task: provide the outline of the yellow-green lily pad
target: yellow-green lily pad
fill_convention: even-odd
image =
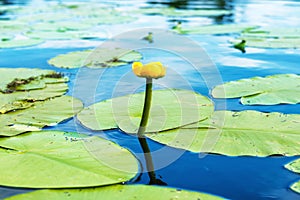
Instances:
[[[289,169],[291,171],[296,173],[300,173],[300,159],[296,159],[298,160],[292,161],[292,162],[285,165],[285,168]],[[300,181],[298,181],[294,183],[289,187],[294,191],[300,193]]]
[[[208,25],[202,26],[196,27],[198,26],[190,27],[185,27],[181,29],[175,29],[173,30],[181,34],[219,34],[238,33],[243,32],[243,31],[255,28],[257,26],[251,26],[243,24],[226,24],[222,25]]]
[[[33,46],[43,43],[44,41],[40,39],[33,39],[27,38],[29,39],[25,38],[27,39],[16,39],[0,41],[0,49],[3,48],[11,48],[22,47]]]
[[[278,74],[265,77],[255,77],[247,79],[242,79],[237,81],[233,81],[217,86],[212,90],[212,94],[214,98],[237,98],[241,97],[241,103],[245,105],[257,105],[255,104],[264,105],[287,104],[296,104],[300,102],[300,76],[295,74]]]
[[[27,68],[0,68],[0,72],[3,76],[1,77],[0,84],[0,92],[6,92],[6,90],[13,89],[10,87],[15,86],[21,86],[26,84],[30,84],[32,81],[39,80],[42,82],[45,82],[40,79],[46,80],[45,78],[57,75],[56,71],[50,70],[45,70],[39,69],[33,68],[35,69]],[[36,85],[34,83],[33,85],[33,89],[37,89]],[[59,79],[60,81],[58,82],[65,82],[68,80],[63,80]],[[27,90],[30,90],[29,85],[27,85]],[[57,77],[50,80],[52,80],[56,79],[57,81]],[[47,82],[51,81],[48,79],[47,78]],[[43,88],[45,86],[43,86],[39,88]]]
[[[163,132],[146,134],[146,136],[158,142],[172,147],[184,149],[194,152],[203,152],[227,155],[232,156],[260,156],[279,155],[291,156],[300,154],[300,148],[299,144],[300,138],[299,132],[300,128],[300,115],[293,114],[271,113],[264,113],[256,111],[244,111],[240,112],[224,111],[216,111],[212,118],[190,125],[181,128]]]
[[[131,50],[119,48],[110,49],[102,48],[92,50],[88,50],[66,53],[68,54],[62,54],[48,60],[48,63],[56,67],[67,68],[77,68],[85,66],[91,68],[113,67],[127,64],[131,62],[141,60],[142,56],[139,52]]]
[[[39,132],[30,132],[14,137],[0,138],[0,185],[5,186],[29,188],[70,188],[87,187],[107,185],[124,182],[134,177],[138,170],[138,163],[135,157],[127,150],[107,140],[96,137],[89,137],[76,133],[71,133],[56,131],[43,131]]]
[[[181,189],[144,185],[114,185],[110,186],[88,189],[79,189],[49,190],[40,190],[7,198],[4,200],[32,200],[39,199],[56,200],[58,199],[62,200],[69,199],[75,200],[90,199],[105,199],[109,200],[112,199],[129,200],[133,199],[154,200],[161,200],[184,199],[219,200],[223,199],[223,198],[208,194],[197,192],[189,191]]]
[[[300,28],[282,27],[259,27],[261,28],[254,29],[250,29],[247,31],[243,33],[243,36],[249,37],[264,38],[300,38]]]
[[[151,106],[149,120],[146,132],[154,132],[172,129],[191,123],[206,119],[212,114],[214,107],[213,103],[206,97],[194,92],[186,90],[156,90],[152,92],[153,98]],[[144,92],[111,99],[100,102],[83,109],[77,116],[77,119],[86,127],[93,130],[102,130],[118,128],[127,133],[136,133],[141,119],[144,99]]]
[[[19,109],[24,109],[34,105],[34,102],[37,101],[45,100],[51,98],[60,96],[64,94],[68,89],[68,88],[67,84],[63,83],[58,83],[54,84],[47,84],[44,88],[25,91],[19,91],[11,93],[6,94],[0,93],[0,114],[3,114],[7,112]]]
[[[208,9],[190,10],[181,10],[173,8],[140,8],[140,10],[135,12],[139,12],[144,14],[153,15],[162,15],[172,17],[197,17],[206,16],[204,17],[213,16],[219,16],[232,14],[232,12],[228,10],[217,9],[213,10],[214,9],[206,10]]]
[[[53,126],[64,120],[68,119],[72,117],[82,109],[83,105],[81,101],[75,98],[68,96],[59,97],[43,101],[38,101],[34,102],[34,105],[29,107],[25,109],[8,112],[4,114],[0,114],[0,136],[12,136],[23,133],[29,131],[36,131],[41,129],[45,126]]]
[[[270,38],[260,37],[262,38],[255,37],[243,36],[239,38],[231,41],[229,42],[233,43],[240,42],[243,40],[247,41],[246,42],[246,46],[250,47],[265,48],[291,48],[293,49],[300,48],[300,38]]]

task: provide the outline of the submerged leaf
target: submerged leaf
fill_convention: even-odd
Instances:
[[[147,125],[146,132],[154,132],[172,129],[191,123],[208,118],[214,110],[213,103],[208,98],[194,92],[186,90],[155,90],[153,93],[153,100],[151,106],[148,127]],[[144,92],[136,94],[115,98],[100,102],[90,106],[81,111],[77,116],[78,120],[85,126],[93,130],[103,130],[115,128],[119,128],[127,133],[136,133],[141,119],[144,100]]]
[[[141,53],[131,50],[119,48],[109,49],[98,48],[100,49],[72,52],[65,54],[59,55],[49,60],[48,63],[57,67],[66,68],[77,68],[85,66],[91,68],[113,67],[127,64],[131,62],[140,60],[142,57]]]
[[[14,137],[4,138],[0,138],[0,185],[7,186],[33,188],[68,188],[87,187],[113,184],[126,181],[134,177],[138,170],[138,163],[134,156],[127,150],[107,140],[96,137],[89,137],[76,133],[67,133],[56,131],[44,131],[40,132],[33,132],[24,134]]]
[[[83,106],[81,101],[72,97],[68,96],[62,96],[56,98],[44,101],[34,103],[34,106],[32,106],[23,110],[18,110],[10,112],[4,114],[0,114],[0,128],[1,126],[0,135],[3,136],[12,136],[29,131],[38,130],[45,126],[52,126],[73,116],[82,109]],[[26,126],[27,128],[24,129],[20,128]]]
[[[241,97],[241,103],[245,105],[253,105],[257,104],[262,105],[272,105],[284,103],[287,104],[296,104],[300,102],[300,76],[293,74],[280,74],[264,77],[255,77],[247,79],[242,79],[237,81],[233,81],[217,86],[212,90],[212,94],[214,98],[236,98]]]
[[[155,134],[147,134],[148,137],[156,141],[173,147],[180,148],[195,152],[204,152],[228,155],[231,156],[240,156],[244,155],[255,156],[267,156],[277,154],[279,154],[288,156],[300,154],[300,148],[299,144],[300,138],[299,132],[300,128],[300,115],[292,114],[287,115],[279,113],[263,113],[255,111],[244,111],[240,112],[222,111],[216,111],[213,118],[190,125],[178,129],[162,132]]]

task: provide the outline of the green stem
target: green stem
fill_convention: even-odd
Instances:
[[[152,96],[152,78],[146,78],[146,89],[145,94],[144,105],[143,110],[142,117],[138,131],[137,135],[139,136],[137,137],[143,137],[145,132],[148,121],[151,104]]]
[[[146,165],[148,173],[150,179],[150,183],[148,184],[155,184],[156,182],[156,176],[154,171],[154,167],[150,150],[146,140],[145,136],[144,136],[146,128],[148,121],[151,104],[152,96],[152,78],[147,78],[146,81],[146,89],[145,94],[144,105],[143,110],[142,117],[138,131],[138,134],[137,132],[139,142],[143,150],[145,159],[146,161]]]

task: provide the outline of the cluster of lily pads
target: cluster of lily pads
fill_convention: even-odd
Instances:
[[[80,100],[64,95],[68,89],[67,83],[68,79],[61,74],[51,70],[0,68],[0,73],[7,75],[0,81],[0,155],[0,185],[13,187],[34,188],[49,188],[7,198],[8,199],[34,199],[38,198],[57,199],[82,199],[87,195],[97,198],[114,199],[120,195],[133,197],[139,199],[156,198],[213,199],[222,199],[211,195],[169,188],[141,185],[122,185],[122,183],[134,178],[139,170],[139,162],[129,151],[109,141],[98,137],[59,131],[41,131],[44,126],[52,126],[77,114],[77,118],[83,126],[92,130],[101,130],[118,129],[129,134],[136,134],[142,114],[144,92],[98,102],[84,109]],[[147,137],[162,144],[195,152],[204,152],[235,156],[266,156],[278,154],[288,156],[299,155],[300,149],[299,144],[300,114],[266,113],[255,111],[215,111],[212,100],[193,91],[169,89],[169,90],[154,90],[149,122],[146,132]],[[50,39],[68,39],[79,38],[84,39],[99,38],[100,25],[108,23],[125,23],[134,21],[136,17],[127,12],[121,12],[107,5],[97,4],[73,3],[71,4],[47,4],[46,6],[30,7],[30,16],[26,7],[0,6],[1,12],[5,12],[12,18],[0,21],[0,48],[34,45]],[[300,102],[300,76],[293,74],[282,74],[265,77],[257,77],[229,82],[215,87],[212,91],[213,98],[240,98],[243,105],[259,105],[296,104]],[[172,29],[180,34],[217,34],[238,33],[237,41],[245,40],[248,46],[268,48],[299,48],[299,29],[293,28],[284,29],[259,27],[240,24],[230,24],[195,27],[176,27]],[[141,53],[126,49],[97,49],[66,53],[50,59],[48,63],[57,67],[68,68],[88,67],[92,68],[113,67],[122,65],[142,59]],[[184,11],[171,8],[160,9],[152,8],[141,8],[134,13],[150,15],[163,15],[169,17],[215,16],[232,14],[229,10],[192,10]],[[284,166],[290,170],[300,174],[300,158]],[[300,181],[290,186],[293,190],[300,193]],[[205,144],[210,144],[208,149]]]
[[[153,100],[149,118],[149,123],[146,129],[146,136],[151,139],[163,144],[173,147],[184,149],[194,152],[204,152],[220,154],[231,156],[262,156],[279,155],[292,156],[299,155],[300,149],[298,144],[300,139],[298,132],[300,128],[300,114],[266,113],[251,110],[238,112],[230,111],[214,111],[214,106],[211,100],[195,92],[183,90],[169,90],[157,90],[153,91]],[[216,98],[233,98],[242,97],[242,103],[250,105],[272,105],[284,103],[295,104],[300,102],[299,90],[300,76],[291,74],[282,74],[266,77],[258,77],[229,82],[215,87],[212,91],[212,95]],[[77,118],[82,125],[92,130],[105,130],[117,128],[128,134],[136,134],[142,114],[143,101],[144,93],[139,93],[126,96],[114,98],[97,103],[85,108],[77,114]],[[287,166],[290,170],[297,172],[296,168],[300,166],[298,161]],[[299,192],[299,188],[300,181],[291,188]],[[210,145],[209,148],[205,148],[206,143]],[[280,91],[286,91],[282,95]],[[295,167],[289,167],[291,165]]]
[[[106,39],[108,36],[102,25],[109,24],[128,23],[136,21],[139,15],[162,15],[168,17],[175,17],[181,19],[188,17],[214,17],[228,15],[232,14],[232,11],[219,9],[211,10],[202,9],[192,10],[182,10],[173,8],[161,7],[153,8],[145,7],[126,10],[117,9],[113,6],[107,4],[93,3],[93,4],[73,2],[74,3],[48,3],[41,5],[29,6],[25,7],[21,6],[6,6],[0,5],[0,11],[6,13],[7,18],[0,20],[0,48],[7,48],[37,45],[47,40],[91,39]],[[294,28],[260,27],[255,25],[241,24],[223,24],[221,25],[202,25],[190,27],[185,25],[181,26],[174,26],[173,30],[180,34],[240,34],[230,42],[235,44],[246,40],[246,45],[251,47],[272,48],[299,48],[300,40],[299,28]]]
[[[208,199],[223,199],[218,197],[197,192],[142,185],[122,185],[122,183],[134,178],[137,174],[140,166],[138,160],[127,150],[107,140],[94,136],[89,136],[74,132],[52,131],[41,130],[46,126],[53,126],[62,121],[72,117],[83,108],[82,102],[75,98],[64,95],[68,89],[68,78],[57,72],[50,70],[19,68],[0,68],[0,72],[7,75],[0,82],[1,107],[0,122],[1,127],[0,148],[0,158],[1,164],[0,169],[0,185],[12,187],[33,188],[48,188],[48,190],[39,190],[10,197],[6,199],[33,199],[47,197],[47,199],[69,199],[82,199],[87,195],[94,198],[116,198],[120,195],[142,199],[152,199],[155,195],[159,198]]]
[[[7,16],[12,16],[5,20],[0,20],[0,48],[6,48],[37,45],[46,40],[55,40],[80,39],[106,38],[108,37],[103,29],[100,25],[107,24],[126,23],[136,20],[136,17],[127,15],[126,13],[122,13],[118,11],[111,6],[101,4],[75,3],[66,3],[62,4],[52,3],[46,3],[42,5],[26,6],[27,7],[19,6],[0,6]]]

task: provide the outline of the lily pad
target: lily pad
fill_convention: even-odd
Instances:
[[[38,39],[31,39],[27,38],[29,39],[16,39],[0,41],[0,49],[3,48],[12,48],[21,47],[34,46],[40,44],[45,41]]]
[[[60,96],[64,94],[68,89],[68,85],[64,83],[58,83],[56,84],[47,84],[45,88],[41,89],[32,90],[24,91],[19,91],[11,93],[6,94],[0,93],[0,114],[1,114],[18,109],[24,109],[29,107],[33,105],[35,101],[39,101],[44,100],[51,98]]]
[[[241,103],[245,105],[257,105],[255,104],[264,105],[287,104],[296,104],[300,102],[300,76],[293,74],[280,74],[264,77],[255,77],[247,79],[242,79],[237,81],[233,81],[217,86],[212,90],[212,94],[214,98],[237,98],[241,97]]]
[[[262,28],[254,29],[250,29],[247,31],[243,33],[243,36],[249,37],[266,38],[300,38],[300,28],[281,27],[260,27]]]
[[[61,32],[73,30],[83,30],[88,29],[92,27],[92,25],[85,23],[81,21],[59,21],[57,22],[42,22],[34,24],[32,28],[35,30],[46,31],[56,31]]]
[[[30,83],[32,81],[37,79],[41,79],[42,77],[46,78],[50,76],[50,77],[56,74],[56,72],[51,70],[34,69],[26,68],[0,68],[0,74],[3,74],[0,81],[0,92],[5,92],[7,89],[11,89],[7,86],[11,85],[15,85],[13,84],[16,80],[19,81],[19,80],[23,81],[22,85],[26,83]],[[62,81],[61,78],[59,82],[66,82],[67,80]],[[47,82],[49,82],[49,79],[47,79]],[[34,89],[38,89],[35,87],[34,85]]]
[[[300,159],[296,159],[298,160],[292,161],[292,162],[287,164],[286,166],[285,164],[285,168],[289,169],[291,171],[296,173],[300,173]],[[296,182],[290,186],[291,189],[296,192],[300,193],[300,181],[299,181],[297,182]]]
[[[183,30],[177,29],[175,29],[175,31],[181,34],[219,34],[238,33],[243,32],[243,31],[255,28],[255,26],[251,26],[243,24],[226,24],[222,25],[209,25],[197,27],[198,26],[187,28],[188,27],[181,29]]]
[[[131,62],[141,60],[142,56],[139,52],[131,50],[119,48],[109,49],[100,48],[93,50],[88,50],[66,53],[68,54],[62,54],[48,60],[48,63],[54,66],[64,68],[77,68],[85,66],[91,68],[113,67],[127,64]]]
[[[127,150],[107,140],[96,137],[89,137],[76,133],[68,133],[57,131],[43,131],[41,132],[31,132],[14,137],[4,138],[0,138],[0,159],[1,163],[0,170],[0,185],[7,186],[33,188],[69,188],[86,187],[106,185],[118,183],[126,181],[134,177],[138,170],[138,163],[134,156]]]
[[[13,112],[9,112],[4,114],[0,114],[0,129],[1,127],[0,136],[12,136],[29,131],[34,131],[39,130],[45,126],[53,126],[62,121],[72,117],[81,110],[83,106],[81,101],[72,97],[68,96],[63,96],[43,101],[38,101],[33,104],[35,105],[22,110],[17,110]]]
[[[23,200],[46,199],[53,200],[60,199],[62,200],[67,199],[80,200],[89,198],[92,199],[135,199],[152,200],[154,199],[159,200],[182,199],[190,199],[213,200],[219,200],[223,199],[223,198],[203,193],[190,191],[179,189],[163,187],[142,185],[114,185],[110,186],[102,187],[90,189],[76,189],[54,190],[40,190],[24,194],[14,196],[6,199],[7,200]]]
[[[172,17],[197,17],[206,16],[204,17],[211,16],[219,16],[232,14],[232,12],[228,10],[216,9],[215,10],[211,9],[207,10],[209,9],[189,10],[181,10],[173,8],[142,8],[138,11],[136,11],[144,14],[153,15],[162,15]]]
[[[153,93],[153,100],[151,106],[148,127],[147,125],[146,132],[154,132],[172,129],[191,123],[208,118],[213,111],[214,107],[212,102],[208,98],[194,92],[186,90],[155,90]],[[77,116],[78,119],[84,126],[93,130],[104,130],[108,129],[119,128],[127,133],[137,133],[142,113],[144,98],[144,92],[135,94],[111,99],[97,103],[86,108],[80,112]]]
[[[238,39],[236,39],[229,42],[233,43],[240,42],[240,41],[245,40],[246,42],[246,46],[252,47],[263,48],[291,48],[295,49],[296,48],[300,48],[300,38],[267,38],[261,37],[263,38],[251,37],[247,36],[243,36]]]
[[[224,111],[216,111],[211,119],[206,120],[174,130],[166,131],[155,134],[147,134],[148,137],[156,141],[173,147],[185,149],[194,152],[204,152],[228,155],[231,156],[266,156],[278,154],[287,156],[298,155],[300,154],[300,148],[299,144],[300,138],[299,132],[300,128],[300,115],[292,114],[287,115],[280,113],[263,113],[256,111],[244,111],[240,112]]]
[[[35,39],[52,40],[66,40],[78,38],[76,34],[78,32],[74,31],[64,31],[60,32],[56,31],[30,31],[23,34],[26,35],[26,36]]]

